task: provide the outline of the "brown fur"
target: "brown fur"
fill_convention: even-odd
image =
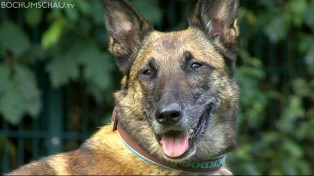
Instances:
[[[239,34],[236,17],[237,5],[237,0],[198,0],[194,14],[189,20],[190,24],[186,30],[166,33],[155,31],[151,25],[127,2],[123,0],[105,0],[105,22],[110,37],[109,42],[109,50],[115,56],[118,67],[124,74],[121,84],[121,90],[114,94],[118,121],[128,134],[148,153],[164,162],[175,164],[183,164],[187,162],[194,162],[205,161],[209,158],[226,153],[234,147],[236,142],[235,129],[235,123],[238,106],[239,91],[234,76],[234,69],[236,57],[236,39]],[[177,170],[170,170],[150,164],[131,154],[118,137],[117,132],[112,132],[112,126],[105,126],[78,149],[74,151],[48,157],[36,162],[31,163],[11,173],[15,175],[20,174],[72,174],[91,174],[95,175],[106,174],[170,174],[174,175],[187,173]],[[167,157],[164,152],[156,136],[165,134],[170,131],[185,131],[194,129],[201,129],[202,133],[197,135],[196,140],[190,141],[189,150],[180,157]],[[163,124],[157,120],[160,110],[172,103],[177,104],[180,108],[180,120],[173,124]],[[210,174],[225,175],[232,174],[224,166],[216,172]],[[199,127],[200,122],[207,125],[203,128]]]

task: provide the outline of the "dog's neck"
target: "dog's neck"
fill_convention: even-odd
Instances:
[[[127,148],[135,155],[145,161],[162,167],[168,169],[173,169],[180,170],[185,172],[198,173],[211,173],[219,170],[224,164],[226,158],[226,154],[224,154],[214,158],[210,158],[209,160],[200,162],[194,162],[182,164],[172,164],[165,162],[162,161],[155,157],[151,155],[143,149],[131,138],[118,121],[115,110],[114,109],[112,116],[112,120],[114,123],[114,127],[113,131],[118,130],[118,133],[121,139]]]

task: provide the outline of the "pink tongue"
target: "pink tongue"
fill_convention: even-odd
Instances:
[[[171,131],[164,134],[163,134],[160,142],[162,145],[163,150],[166,156],[167,155],[169,157],[178,157],[184,154],[189,148],[189,135],[188,131]]]

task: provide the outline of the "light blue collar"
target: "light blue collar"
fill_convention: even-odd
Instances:
[[[126,137],[123,130],[122,131],[119,125],[118,129],[118,133],[121,139],[125,145],[131,152],[131,153],[140,158],[146,162],[157,165],[165,169],[172,169],[181,170],[185,172],[196,173],[209,173],[214,172],[221,168],[222,166],[225,162],[226,158],[226,154],[221,155],[214,158],[210,158],[208,161],[198,162],[193,162],[181,164],[171,164],[163,162],[155,158],[143,151],[138,151],[134,148],[138,148],[138,146],[134,147],[130,146],[127,141]]]

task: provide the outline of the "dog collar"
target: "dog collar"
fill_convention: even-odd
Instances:
[[[172,164],[164,162],[154,157],[144,150],[131,138],[118,121],[116,117],[116,113],[114,110],[112,116],[112,120],[114,123],[114,129],[112,130],[117,130],[119,135],[121,139],[125,145],[131,152],[131,153],[145,161],[149,163],[154,164],[166,169],[173,169],[180,170],[185,172],[198,173],[209,173],[214,172],[220,169],[225,162],[226,156],[226,154],[221,155],[214,158],[210,158],[209,160],[201,162],[194,162],[182,164]]]

